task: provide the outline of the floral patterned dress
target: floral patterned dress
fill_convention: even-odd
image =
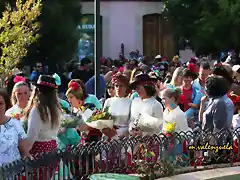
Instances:
[[[21,158],[20,153],[18,148],[19,144],[19,140],[20,141],[25,138],[26,138],[26,135],[22,126],[21,125],[20,121],[12,118],[9,119],[9,120],[2,125],[0,125],[0,142],[1,146],[0,151],[0,166],[10,163]]]

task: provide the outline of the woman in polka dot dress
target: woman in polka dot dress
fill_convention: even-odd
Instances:
[[[34,88],[32,96],[30,99],[29,107],[27,107],[27,112],[30,112],[26,116],[28,123],[27,138],[29,142],[29,150],[30,154],[34,157],[41,153],[57,150],[57,141],[56,141],[60,123],[61,115],[61,110],[57,95],[55,80],[52,76],[43,75],[39,77],[39,78],[35,88]],[[45,167],[39,170],[39,179],[49,179],[49,175],[52,176],[52,172],[53,168]],[[34,177],[38,176],[34,172]],[[33,179],[38,179],[37,177]],[[44,172],[43,171],[44,168]],[[44,177],[43,176],[44,173]]]

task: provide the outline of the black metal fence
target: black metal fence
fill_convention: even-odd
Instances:
[[[200,167],[207,168],[213,164],[221,164],[231,166],[240,159],[238,146],[240,138],[240,131],[224,130],[214,134],[202,131],[194,132],[185,132],[170,134],[164,134],[141,137],[131,137],[122,139],[118,141],[114,140],[110,142],[102,141],[95,143],[75,146],[54,152],[45,153],[39,155],[33,159],[28,159],[20,160],[4,166],[0,168],[0,179],[15,179],[19,180],[26,179],[30,180],[53,179],[87,179],[91,174],[98,173],[111,172],[128,174],[141,173],[146,174],[154,178],[155,176],[162,177],[186,171],[186,166],[189,171],[196,170]]]

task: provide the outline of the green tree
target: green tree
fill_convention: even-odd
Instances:
[[[178,38],[188,39],[191,43],[193,48],[198,52],[203,53],[217,53],[223,50],[233,49],[238,50],[240,37],[239,33],[240,27],[240,17],[239,13],[240,9],[240,2],[237,0],[193,0],[195,1],[187,0],[169,0],[165,2],[164,15],[173,27],[174,35]]]
[[[40,23],[36,21],[37,17],[40,15],[41,7],[41,0],[27,0],[25,3],[20,0],[16,0],[16,3],[14,9],[7,3],[6,9],[3,13],[0,22],[0,47],[1,51],[0,62],[0,74],[4,75],[14,68],[21,59],[27,55],[28,50],[27,48],[39,38],[38,31],[40,27]]]
[[[80,37],[80,33],[77,27],[81,21],[82,16],[81,11],[81,5],[79,0],[43,0],[43,6],[39,20],[42,25],[39,33],[41,36],[37,42],[32,45],[26,58],[25,59],[25,63],[32,64],[37,61],[42,61],[47,63],[53,71],[56,65],[56,64],[61,62],[70,61],[76,53],[78,41]]]

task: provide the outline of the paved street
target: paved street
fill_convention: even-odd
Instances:
[[[232,167],[230,168],[223,168],[210,170],[204,171],[202,171],[190,173],[178,175],[171,177],[161,178],[158,180],[224,180],[226,179],[231,180],[240,179],[240,167]],[[232,176],[230,177],[224,177],[226,176]]]

